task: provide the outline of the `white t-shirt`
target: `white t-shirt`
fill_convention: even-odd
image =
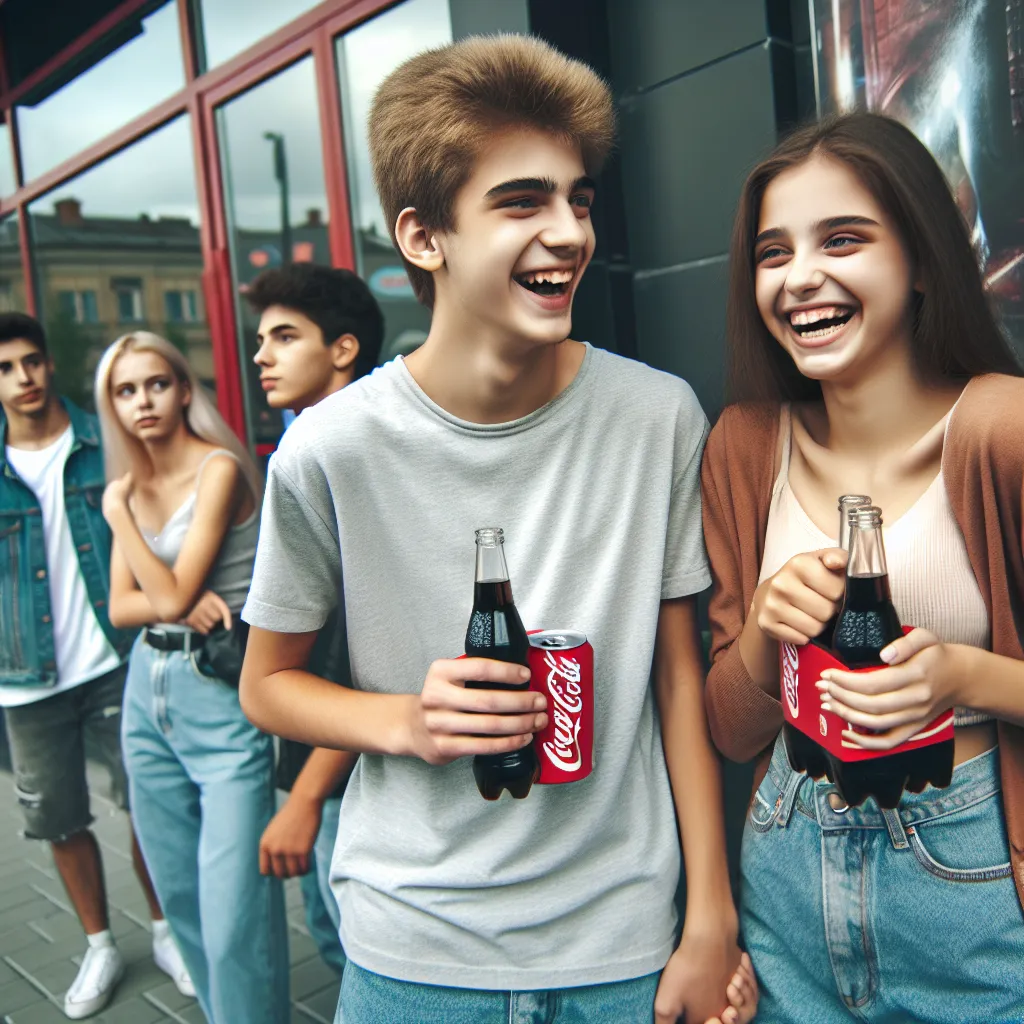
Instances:
[[[690,387],[683,380],[589,346],[575,381],[547,406],[511,423],[484,425],[459,420],[430,401],[399,358],[301,413],[271,462],[254,576],[243,618],[258,627],[287,633],[320,630],[337,601],[342,575],[353,686],[377,693],[418,693],[432,659],[461,655],[473,599],[476,527],[503,526],[512,587],[525,627],[582,630],[593,646],[595,671],[595,768],[589,778],[569,785],[535,786],[525,801],[481,799],[467,757],[439,768],[410,757],[361,755],[344,797],[332,871],[347,956],[367,970],[407,981],[487,989],[546,989],[626,980],[662,969],[673,948],[681,851],[650,678],[660,601],[701,592],[710,582],[701,527],[699,468],[708,424]]]
[[[0,706],[9,707],[33,703],[92,680],[117,668],[122,661],[105,636],[92,608],[67,519],[64,497],[64,467],[73,444],[73,431],[70,426],[57,441],[43,449],[33,451],[6,446],[6,459],[19,477],[35,495],[40,505],[46,549],[46,557],[57,670],[57,685],[50,687],[0,687]]]

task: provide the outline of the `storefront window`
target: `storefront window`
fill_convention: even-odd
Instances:
[[[345,132],[345,144],[357,267],[380,303],[385,317],[385,338],[380,361],[414,350],[425,338],[430,324],[430,313],[416,301],[403,266],[390,240],[388,229],[373,184],[365,125],[373,96],[381,81],[402,61],[425,49],[451,42],[452,36],[448,0],[408,0],[338,38],[337,51]]]
[[[190,128],[187,118],[183,116],[29,205],[33,251],[41,302],[41,313],[62,390],[74,400],[91,408],[92,374],[105,346],[127,331],[145,328],[163,335],[185,353],[201,381],[212,387],[214,375],[210,336],[201,302],[202,259]],[[191,295],[191,318],[176,315],[165,295]],[[0,253],[7,251],[0,224]]]
[[[6,123],[0,122],[0,196],[7,196],[14,192],[17,186],[14,171],[9,129]],[[0,112],[0,117],[4,116]]]
[[[27,307],[23,272],[21,262],[17,218],[13,215],[0,220],[0,313],[6,312],[25,311]]]
[[[127,123],[183,87],[185,79],[176,3],[168,2],[140,21],[128,21],[117,31],[126,33],[134,32],[125,42],[102,60],[51,94],[18,108],[18,124],[23,168],[26,180],[36,177]]]
[[[313,61],[308,57],[219,108],[218,119],[231,246],[231,260],[249,437],[256,444],[275,443],[282,431],[281,415],[268,407],[259,384],[259,372],[252,361],[256,351],[255,337],[258,320],[244,300],[244,288],[264,269],[294,262],[330,263],[326,193]]]
[[[246,0],[243,10],[236,0],[200,0],[205,50],[205,69],[216,67],[317,5],[322,0]]]

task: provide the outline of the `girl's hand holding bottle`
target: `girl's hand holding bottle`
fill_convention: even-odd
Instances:
[[[970,698],[960,692],[966,675],[958,661],[959,645],[942,643],[934,633],[919,627],[882,650],[880,655],[889,667],[866,673],[845,672],[833,669],[827,670],[817,685],[822,697],[822,705],[850,723],[872,731],[871,736],[849,730],[843,733],[844,738],[872,750],[890,750],[921,730],[939,714],[958,704],[970,704]]]
[[[799,554],[785,563],[780,570],[761,584],[754,593],[751,616],[760,631],[773,640],[802,645],[821,633],[842,599],[845,588],[845,569],[849,555],[842,548],[827,548]]]

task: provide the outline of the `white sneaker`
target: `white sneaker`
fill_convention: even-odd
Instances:
[[[153,956],[157,967],[170,976],[179,992],[186,997],[195,998],[196,994],[193,982],[184,963],[179,950],[171,934],[167,934],[161,937],[154,935],[153,942]]]
[[[116,946],[110,945],[88,948],[75,980],[65,995],[64,1012],[68,1018],[77,1020],[91,1016],[105,1007],[125,972],[125,963]]]

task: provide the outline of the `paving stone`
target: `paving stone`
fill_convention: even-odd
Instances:
[[[188,1024],[207,1024],[207,1019],[198,1003],[196,1003],[179,1013],[180,1018]]]
[[[52,1003],[44,1001],[10,1015],[11,1024],[67,1024],[68,1018],[63,1014],[62,1010]]]
[[[329,1022],[334,1021],[340,990],[340,983],[336,982],[322,990],[301,1000],[302,1004],[316,1012]]]
[[[140,998],[123,999],[119,986],[117,1004],[110,1006],[100,1014],[89,1019],[97,1024],[154,1024],[158,1021],[167,1019],[161,1011],[150,1003]]]
[[[337,974],[317,956],[293,967],[291,974],[291,995],[293,999],[302,1000],[307,996],[320,991],[331,985],[337,985],[339,980]]]
[[[45,1001],[46,997],[37,989],[19,976],[17,979],[0,986],[0,1007],[10,1016],[16,1011],[27,1008]]]
[[[8,959],[31,974],[35,969],[64,960],[81,959],[83,952],[83,944],[80,937],[76,939],[63,939],[50,943],[40,939],[37,943],[12,952],[8,955]]]
[[[34,983],[40,985],[52,996],[62,996],[70,986],[77,974],[78,965],[69,960],[61,960],[61,961],[43,966],[30,972]]]
[[[193,1004],[195,1000],[180,993],[167,976],[160,973],[160,981],[148,989],[145,994],[147,998],[151,998],[162,1007],[165,1013],[177,1013]]]

